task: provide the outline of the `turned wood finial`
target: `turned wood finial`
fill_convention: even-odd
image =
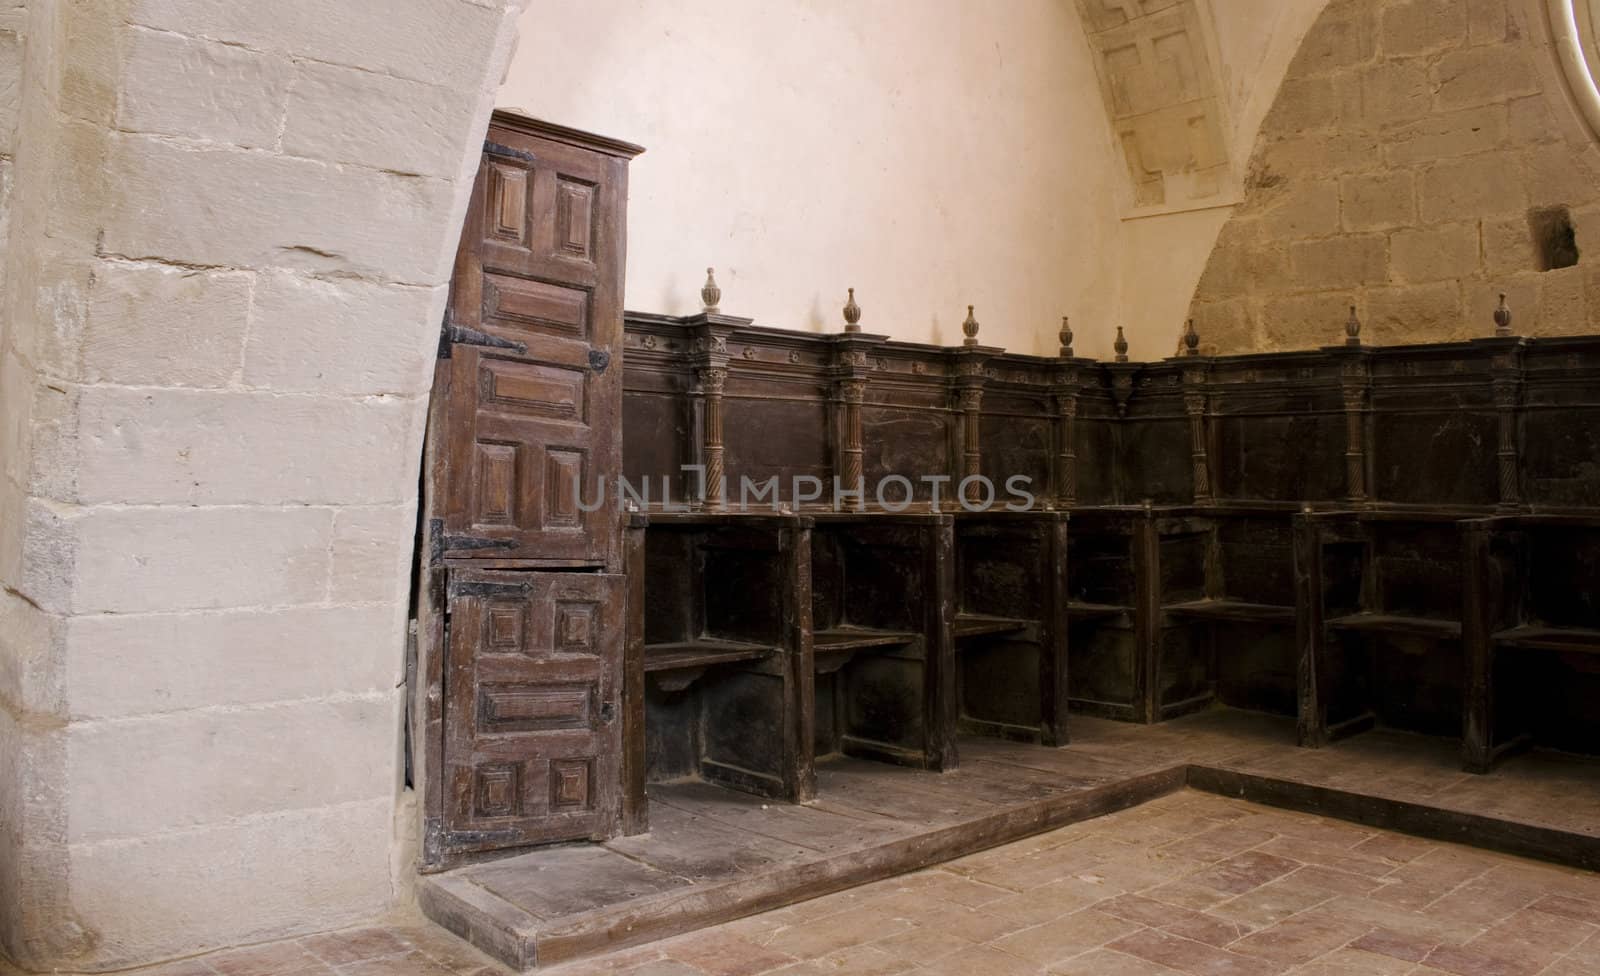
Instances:
[[[719,305],[722,292],[714,278],[714,269],[708,266],[706,281],[701,290],[701,295],[705,312],[714,313],[719,312]]]
[[[1346,345],[1353,346],[1361,345],[1360,334],[1363,326],[1357,315],[1356,305],[1350,305],[1349,310],[1349,317],[1345,325],[1346,337]]]
[[[1500,337],[1509,337],[1513,334],[1511,330],[1512,318],[1512,313],[1506,301],[1507,295],[1502,292],[1499,296],[1499,303],[1494,313],[1494,319],[1496,326],[1495,336]]]
[[[848,289],[848,300],[843,309],[843,314],[846,324],[845,332],[861,332],[860,323],[862,311],[855,298],[853,286]]]
[[[1058,337],[1060,344],[1060,358],[1072,358],[1074,354],[1073,349],[1074,332],[1071,328],[1068,316],[1062,316],[1061,327]]]
[[[969,305],[967,316],[962,326],[965,336],[964,345],[978,345],[979,324],[975,318],[973,305]]]
[[[1183,342],[1188,356],[1199,356],[1199,348],[1200,338],[1195,328],[1194,318],[1188,318],[1186,326],[1186,330],[1183,336]]]
[[[1124,334],[1123,326],[1118,326],[1116,338],[1114,343],[1115,359],[1116,362],[1127,362],[1128,358],[1129,344]]]

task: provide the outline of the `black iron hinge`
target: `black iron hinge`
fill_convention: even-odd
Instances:
[[[469,536],[450,536],[445,534],[443,519],[432,519],[429,524],[431,564],[436,565],[442,561],[445,553],[452,551],[481,551],[497,549],[514,549],[518,546],[515,539],[497,539]]]
[[[452,346],[456,344],[465,344],[512,350],[520,355],[525,355],[527,351],[526,344],[495,336],[455,324],[451,313],[447,310],[442,327],[438,355],[438,359],[450,359]]]
[[[483,143],[483,151],[487,154],[516,159],[536,164],[537,158],[534,154],[488,140]]]
[[[531,581],[511,582],[494,582],[479,580],[452,579],[448,588],[449,595],[452,599],[467,598],[511,599],[526,598],[532,591],[533,585]]]

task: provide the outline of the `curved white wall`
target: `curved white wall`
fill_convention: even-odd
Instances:
[[[521,22],[523,40],[499,100],[502,106],[644,144],[649,150],[632,167],[627,304],[635,310],[681,314],[697,311],[705,266],[717,267],[724,312],[754,317],[761,326],[837,331],[847,285],[856,287],[867,330],[911,341],[958,343],[966,304],[976,304],[984,342],[1024,353],[1054,354],[1060,315],[1073,315],[1080,354],[1108,354],[1118,312],[1118,226],[1108,130],[1077,12],[1070,0],[1008,0],[1003,9],[970,0],[762,0],[540,0]]]

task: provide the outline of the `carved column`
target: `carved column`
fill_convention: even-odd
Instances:
[[[959,402],[963,417],[963,458],[962,479],[977,477],[981,472],[980,422],[982,399],[982,377],[980,373],[976,385],[963,385],[959,391]],[[977,484],[969,482],[962,496],[969,502],[980,502],[983,496]]]
[[[1521,359],[1522,349],[1520,340],[1513,340],[1517,344],[1512,348],[1495,356],[1491,368],[1491,384],[1498,417],[1498,443],[1497,452],[1499,483],[1499,510],[1508,512],[1520,510],[1523,506],[1520,479],[1520,411],[1524,384]]]
[[[835,337],[832,369],[835,442],[834,473],[843,490],[840,500],[845,511],[858,512],[865,509],[863,408],[873,350],[886,341],[886,337],[862,334],[860,326],[860,311],[851,288],[849,304],[845,307],[846,332]],[[851,493],[861,491],[860,497]]]
[[[1368,404],[1370,393],[1370,370],[1366,356],[1346,360],[1343,368],[1341,384],[1347,427],[1347,445],[1346,452],[1348,501],[1357,504],[1365,504],[1367,499],[1365,433]]]
[[[705,509],[712,511],[723,511],[726,505],[724,450],[724,430],[722,402],[727,374],[727,367],[704,367],[697,370],[703,404],[702,440],[705,475],[701,501]]]
[[[1077,502],[1077,462],[1075,433],[1078,404],[1076,392],[1074,388],[1069,392],[1059,392],[1054,397],[1057,413],[1057,444],[1055,498],[1057,507],[1063,509],[1072,507]],[[1072,370],[1065,375],[1076,381],[1076,371]]]
[[[1209,470],[1207,421],[1209,405],[1209,395],[1206,389],[1206,371],[1201,368],[1185,369],[1183,376],[1185,387],[1185,408],[1190,421],[1193,472],[1194,498],[1197,503],[1205,504],[1212,501],[1213,495]]]
[[[980,327],[974,315],[974,306],[969,305],[967,316],[962,326],[965,337],[961,348],[956,351],[956,400],[962,419],[961,461],[958,480],[963,481],[981,475],[981,436],[980,431],[983,388],[986,378],[985,368],[988,360],[1003,350],[980,346],[978,338]],[[962,498],[969,503],[981,503],[984,497],[977,483],[971,483],[962,493]]]
[[[1075,505],[1077,500],[1077,472],[1076,439],[1077,397],[1079,382],[1078,368],[1073,361],[1074,355],[1073,344],[1074,334],[1068,317],[1063,316],[1058,338],[1060,343],[1059,356],[1062,365],[1059,369],[1054,397],[1056,412],[1055,430],[1057,447],[1054,490],[1055,508],[1068,509]]]
[[[840,381],[839,386],[842,409],[841,453],[842,457],[842,480],[847,491],[862,493],[845,495],[844,507],[847,511],[858,512],[864,508],[863,434],[861,413],[867,380],[853,377]]]
[[[696,457],[705,470],[697,501],[700,507],[710,511],[723,511],[726,507],[723,400],[729,371],[728,338],[738,326],[749,321],[707,312],[698,317],[693,344],[692,363],[696,380],[695,394],[698,400]]]

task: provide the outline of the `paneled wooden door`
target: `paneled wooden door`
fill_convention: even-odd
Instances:
[[[511,572],[452,569],[449,574],[445,643],[442,831],[430,840],[430,856],[441,857],[572,839],[605,839],[617,833],[620,811],[622,724],[619,698],[624,631],[623,576],[597,573]]]
[[[443,456],[440,550],[448,557],[511,560],[530,566],[620,565],[620,528],[613,505],[583,511],[578,499],[597,500],[600,479],[612,493],[621,467],[620,407],[621,403],[622,273],[625,245],[626,155],[572,144],[557,127],[517,125],[498,115],[487,140],[455,268],[440,367],[448,440]]]
[[[613,489],[621,468],[621,353],[627,164],[639,148],[498,111],[492,120],[457,254],[430,408],[423,497],[426,537],[419,577],[418,661],[427,689],[416,697],[413,728],[423,729],[422,778],[426,784],[424,870],[440,870],[474,854],[537,844],[615,836],[620,826],[622,715],[620,704],[625,602],[621,571],[621,517],[612,498],[590,512],[579,506],[579,482],[593,501],[597,480]]]

